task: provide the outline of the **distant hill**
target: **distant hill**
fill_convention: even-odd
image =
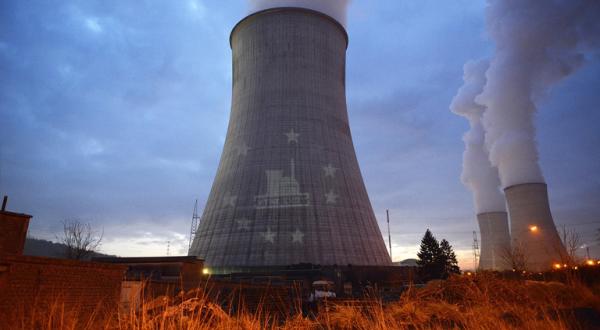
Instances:
[[[65,256],[66,246],[61,243],[52,242],[47,240],[31,237],[27,237],[25,244],[24,251],[24,255],[35,256],[47,257],[60,258],[66,258]],[[100,253],[93,253],[88,259],[92,257],[103,257],[114,256]]]

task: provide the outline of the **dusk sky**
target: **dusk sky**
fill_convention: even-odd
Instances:
[[[248,1],[23,1],[13,0],[0,3],[0,194],[9,196],[8,210],[33,215],[29,235],[55,240],[64,219],[80,219],[105,232],[101,252],[123,256],[166,255],[169,240],[171,255],[186,254],[194,199],[202,210],[211,188],[225,138],[231,102],[231,54],[228,35],[235,24],[249,13]],[[472,231],[477,229],[471,192],[460,182],[464,145],[462,139],[470,124],[449,110],[450,103],[462,84],[464,62],[490,57],[495,47],[485,29],[485,0],[432,1],[354,1],[350,2],[347,25],[350,42],[347,53],[347,99],[350,124],[360,166],[383,235],[387,236],[385,210],[390,209],[394,261],[416,257],[419,242],[428,227],[438,239],[447,238],[457,251],[462,267],[472,267]],[[585,53],[585,63],[571,75],[556,84],[536,101],[539,109],[536,119],[540,164],[548,187],[555,224],[578,231],[593,253],[599,258],[600,196],[600,57],[598,51]]]

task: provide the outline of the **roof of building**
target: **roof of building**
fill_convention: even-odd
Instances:
[[[0,215],[6,215],[20,217],[28,218],[32,218],[32,215],[28,215],[28,214],[12,212],[8,211],[4,211],[0,210]]]
[[[96,257],[91,260],[97,262],[112,263],[133,264],[156,263],[177,263],[183,262],[194,263],[203,262],[204,260],[196,256],[159,256],[155,257]]]

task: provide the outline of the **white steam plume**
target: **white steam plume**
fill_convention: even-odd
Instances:
[[[500,182],[497,169],[490,162],[484,140],[484,132],[481,119],[485,111],[485,107],[475,102],[475,97],[481,93],[486,82],[485,73],[490,63],[485,60],[467,62],[464,66],[463,85],[454,98],[450,107],[451,111],[468,119],[471,128],[463,137],[465,148],[463,155],[463,169],[461,178],[463,183],[472,191],[477,215],[478,213],[505,211],[505,205],[504,198],[499,189]]]
[[[488,31],[496,46],[496,50],[486,74],[487,82],[482,94],[475,100],[486,107],[483,119],[486,145],[489,151],[492,164],[498,168],[502,186],[507,187],[515,184],[531,182],[544,182],[538,159],[538,154],[535,139],[534,114],[537,110],[535,102],[553,84],[571,74],[584,63],[586,51],[598,47],[600,35],[600,0],[488,0],[487,15],[487,25]]]
[[[254,12],[270,8],[283,7],[300,7],[315,10],[323,13],[335,19],[344,26],[346,26],[347,8],[349,0],[249,0],[250,8],[250,12]]]

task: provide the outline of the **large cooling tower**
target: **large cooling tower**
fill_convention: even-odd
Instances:
[[[554,263],[563,261],[566,256],[566,251],[557,232],[550,210],[546,183],[525,183],[504,188],[511,222],[511,235],[513,246],[519,249],[525,256],[527,269],[538,271],[550,269]]]
[[[217,269],[242,269],[246,267],[309,263],[327,265],[389,265],[391,261],[386,249],[363,182],[355,154],[348,121],[345,93],[345,55],[348,39],[345,29],[335,20],[319,12],[297,8],[275,8],[255,13],[241,20],[233,29],[230,38],[233,55],[233,92],[229,126],[218,170],[197,232],[189,254],[204,258],[207,265]]]
[[[510,264],[507,255],[510,251],[510,237],[508,223],[508,217],[506,212],[485,212],[477,215],[481,237],[481,249],[479,265],[479,269],[496,270],[505,270],[510,268]]]

